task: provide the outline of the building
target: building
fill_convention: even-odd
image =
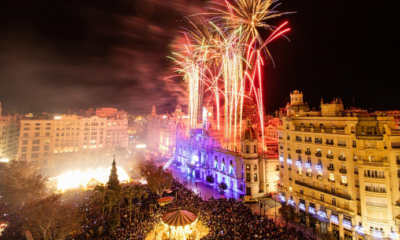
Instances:
[[[158,151],[159,145],[160,133],[159,135],[160,121],[160,116],[157,116],[156,112],[156,108],[153,104],[150,116],[148,117],[147,130],[147,148],[152,151]]]
[[[62,166],[85,167],[90,167],[104,160],[111,155],[116,155],[120,157],[125,157],[124,152],[128,144],[127,132],[128,124],[125,110],[118,111],[115,109],[106,109],[96,109],[95,114],[80,116],[71,114],[57,115],[37,115],[32,118],[21,120],[21,125],[19,138],[18,159],[22,160],[26,160],[35,164],[39,167],[58,167]]]
[[[308,105],[303,102],[303,94],[296,90],[291,95],[291,103],[287,105],[287,116],[282,118],[283,124],[278,127],[280,171],[279,189],[281,200],[293,205],[298,211],[302,211],[312,214],[318,218],[318,231],[332,231],[336,239],[397,239],[400,228],[400,131],[395,129],[394,117],[371,114],[363,112],[345,112],[341,99],[336,99],[326,104],[321,99],[321,111],[310,111]]]
[[[276,191],[278,171],[278,155],[272,151],[263,151],[263,147],[258,133],[252,126],[251,117],[248,117],[246,124],[240,139],[240,149],[229,149],[224,143],[224,135],[222,130],[217,130],[213,107],[203,107],[202,122],[201,128],[191,129],[188,134],[185,124],[181,121],[178,123],[176,133],[176,153],[175,157],[177,162],[187,169],[188,173],[206,184],[210,184],[206,177],[214,179],[213,187],[218,189],[218,184],[223,182],[227,184],[228,188],[237,195],[267,196],[270,192]]]
[[[0,160],[5,161],[9,161],[15,159],[17,156],[18,142],[19,130],[20,126],[18,114],[9,115],[5,116],[2,115],[2,107],[0,101]]]

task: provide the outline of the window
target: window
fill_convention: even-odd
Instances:
[[[26,146],[21,148],[23,149],[20,151],[25,152],[27,151],[27,147]]]
[[[29,126],[31,124],[27,123],[24,123],[24,126]]]
[[[336,199],[334,198],[332,198],[332,205],[335,206],[336,206]]]
[[[344,184],[347,184],[347,177],[345,176],[341,176],[342,180],[343,185]]]
[[[250,165],[248,163],[246,166],[246,170],[250,170]]]
[[[334,173],[329,173],[329,180],[334,181],[335,181]]]
[[[26,159],[26,154],[21,154],[21,159]]]
[[[254,153],[257,153],[257,147],[258,146],[254,145]]]
[[[257,178],[257,174],[254,174],[254,181],[258,181]]]
[[[32,153],[31,156],[31,158],[38,158],[39,157],[39,153]]]
[[[50,133],[48,132],[46,132],[45,136],[50,136]]]
[[[254,170],[257,170],[257,164],[254,164]]]
[[[356,140],[351,141],[353,142],[352,146],[355,147],[356,147]]]
[[[32,151],[39,151],[39,146],[32,146]]]
[[[249,145],[246,145],[246,153],[249,153],[250,150],[248,149],[250,148]]]
[[[25,133],[24,132],[23,137],[28,137],[28,133]]]
[[[23,140],[22,143],[22,145],[27,145],[28,144],[28,140]]]
[[[250,173],[247,173],[246,176],[246,181],[251,181],[250,178]]]
[[[324,195],[322,193],[320,196],[320,201],[324,202]]]
[[[35,130],[40,130],[40,127],[35,127]]]
[[[39,132],[35,132],[34,135],[35,137],[39,137],[40,136]]]
[[[40,140],[33,140],[32,143],[35,144],[40,144]]]
[[[47,126],[50,126],[52,124],[50,123],[46,123]]]

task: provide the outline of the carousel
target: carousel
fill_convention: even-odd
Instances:
[[[162,223],[164,226],[164,231],[162,235],[162,239],[169,239],[184,240],[195,239],[198,232],[196,228],[197,217],[194,213],[184,210],[178,210],[173,212],[167,213],[162,216]]]

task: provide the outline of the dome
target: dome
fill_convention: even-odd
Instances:
[[[178,110],[182,110],[182,108],[179,103],[178,104],[175,109]]]
[[[249,118],[247,118],[247,125],[243,133],[242,139],[243,141],[246,140],[252,141],[257,140],[257,134],[253,127],[251,125],[251,119]]]
[[[186,130],[186,127],[184,122],[180,121],[181,122],[178,122],[177,126],[177,130],[183,130],[181,129]]]

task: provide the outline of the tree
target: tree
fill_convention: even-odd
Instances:
[[[173,179],[174,179],[172,174],[170,170],[166,170],[161,166],[156,166],[153,161],[148,161],[143,165],[142,166],[142,175],[147,181],[147,186],[150,190],[151,191],[156,193],[161,197],[164,191],[172,186]]]
[[[281,207],[279,209],[279,213],[283,218],[285,222],[286,226],[286,229],[288,226],[288,222],[294,220],[296,217],[296,212],[295,208],[290,205],[286,203],[283,203]]]
[[[107,192],[107,187],[102,184],[96,186],[92,195],[92,200],[102,208],[102,214],[104,217],[104,210],[103,206],[105,201],[105,199]]]
[[[336,239],[332,233],[333,232],[329,232],[321,233],[321,232],[318,234],[321,239],[326,240],[336,240]]]
[[[123,195],[124,197],[127,201],[127,210],[129,213],[129,220],[131,223],[131,219],[132,211],[136,210],[136,208],[141,208],[134,205],[133,204],[133,199],[136,198],[138,199],[139,207],[142,199],[143,198],[147,198],[148,196],[148,194],[146,190],[144,185],[135,185],[137,186],[132,186],[125,189]]]
[[[119,182],[118,178],[116,165],[115,158],[115,156],[112,164],[112,168],[109,176],[109,180],[107,184],[107,188],[112,189],[117,187],[118,185],[119,187]]]
[[[221,192],[221,189],[223,191],[227,189],[228,187],[226,183],[222,182],[218,185],[218,186]]]
[[[316,230],[316,226],[318,221],[316,217],[315,219],[315,216],[311,214],[308,214],[307,216],[308,218],[309,226],[312,230],[313,236],[315,236]]]
[[[80,231],[80,226],[82,222],[84,215],[79,208],[71,204],[61,202],[61,195],[51,195],[43,198],[30,201],[24,206],[21,212],[21,217],[27,219],[25,220],[22,227],[24,231],[30,231],[33,235],[35,239],[63,239],[64,237],[72,232]]]
[[[0,207],[0,215],[3,216],[2,210],[7,211],[11,209],[19,209],[22,204],[36,198],[42,197],[45,195],[46,183],[48,179],[40,174],[35,170],[33,169],[31,164],[25,161],[12,161],[9,165],[4,167],[0,168],[0,190],[2,197],[2,203],[6,203],[5,205]]]
[[[209,175],[206,177],[206,181],[210,183],[211,184],[215,183],[214,182],[214,177],[211,175]]]

